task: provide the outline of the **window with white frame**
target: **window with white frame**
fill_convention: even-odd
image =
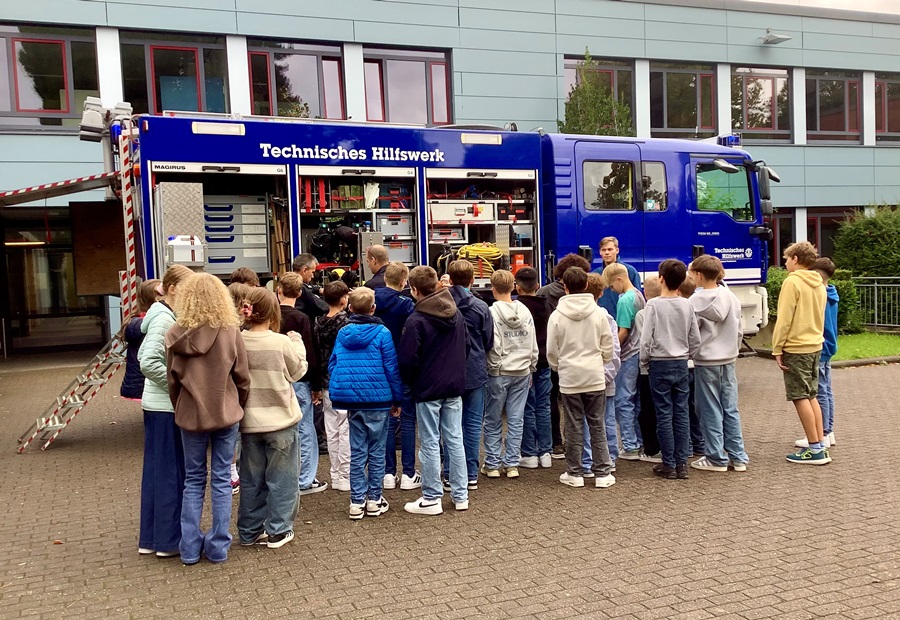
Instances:
[[[876,136],[877,141],[882,142],[900,141],[900,73],[876,73],[875,94],[875,114]]]
[[[28,25],[0,25],[0,127],[11,129],[39,129],[50,130],[54,127],[79,127],[85,97],[99,95],[95,37],[92,30]]]
[[[791,137],[790,86],[789,72],[784,69],[744,67],[735,67],[732,72],[731,96],[732,100],[732,127],[743,134],[745,140],[778,140],[789,141]]]
[[[345,119],[342,57],[340,47],[249,39],[248,43],[251,84],[251,95],[253,114],[263,115],[339,119]]]
[[[653,137],[711,137],[716,135],[715,76],[714,66],[661,62],[652,62],[650,76],[650,97],[651,131]]]
[[[371,121],[431,125],[442,125],[452,123],[450,76],[449,64],[446,53],[414,50],[396,50],[365,48],[364,53],[364,68],[367,120]]]
[[[124,99],[132,105],[135,113],[160,113],[168,110],[179,111],[228,112],[227,61],[223,37],[196,35],[189,36],[163,33],[142,33],[122,31],[120,35]]]
[[[633,65],[629,62],[614,59],[592,58],[593,62],[596,63],[595,70],[597,74],[609,88],[616,100],[628,105],[634,116],[633,95]],[[578,70],[584,63],[584,59],[566,58],[564,68],[565,90],[567,99],[570,92],[578,83]]]
[[[859,142],[861,137],[861,120],[860,105],[861,81],[858,73],[829,70],[807,70],[806,87],[807,131],[807,139],[821,141],[844,141]]]

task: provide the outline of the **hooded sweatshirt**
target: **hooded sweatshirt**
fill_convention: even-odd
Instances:
[[[329,364],[331,376],[330,396],[333,408],[353,410],[385,410],[401,403],[403,396],[403,386],[400,379],[397,357],[390,332],[376,316],[351,313],[347,324],[338,333]]]
[[[138,359],[138,352],[145,336],[141,329],[144,313],[128,322],[123,331],[123,337],[127,345],[125,374],[120,389],[120,395],[124,398],[141,400],[145,379],[140,370],[140,365]]]
[[[773,355],[780,355],[785,352],[798,354],[819,352],[823,347],[825,312],[827,293],[821,277],[817,271],[798,269],[788,274],[783,283],[779,297],[776,322],[773,334]]]
[[[266,433],[282,430],[296,424],[303,416],[292,385],[307,371],[306,351],[302,339],[293,340],[288,336],[270,331],[248,331],[241,332],[247,355],[251,380],[249,392],[246,400],[241,428],[241,433]]]
[[[831,284],[826,285],[827,299],[825,311],[824,338],[821,361],[829,361],[836,354],[837,348],[838,315],[839,297],[836,287]]]
[[[660,361],[689,360],[695,357],[700,344],[699,329],[696,316],[690,301],[681,297],[666,297],[660,296],[650,300],[644,308],[644,318],[640,336],[640,362],[643,366],[654,360]]]
[[[400,339],[405,322],[412,313],[415,305],[414,301],[408,297],[402,295],[400,291],[384,286],[375,289],[375,316],[380,318],[391,334],[395,348],[399,348]]]
[[[546,298],[551,312],[556,310],[560,299],[566,294],[564,286],[561,281],[555,281],[538,289],[536,294],[537,296]]]
[[[494,346],[489,350],[487,358],[489,375],[494,376],[524,376],[533,373],[536,369],[539,354],[534,323],[531,313],[525,305],[518,301],[508,302],[498,300],[490,308],[494,324]]]
[[[194,432],[208,432],[226,428],[240,421],[244,416],[243,408],[248,396],[250,385],[250,373],[247,354],[239,327],[215,328],[205,325],[189,328],[176,325],[171,326],[165,337],[169,370],[168,381],[168,391],[175,410],[175,423],[183,430]]]
[[[605,392],[604,365],[613,358],[613,339],[606,310],[598,306],[590,293],[568,294],[560,299],[557,309],[551,315],[548,323],[547,358],[551,369],[559,373],[560,392],[564,394],[575,394],[589,392]]]
[[[141,372],[145,378],[141,404],[143,410],[157,412],[174,412],[174,407],[169,395],[167,384],[167,361],[165,337],[170,327],[175,324],[175,314],[165,301],[152,304],[140,325],[140,331],[146,334],[137,354]]]
[[[539,352],[537,368],[539,370],[549,367],[547,362],[546,355],[547,324],[552,311],[547,298],[534,295],[519,295],[517,300],[526,306],[531,313],[535,326],[535,331]]]
[[[728,289],[720,286],[712,289],[698,288],[689,299],[697,317],[700,336],[700,346],[693,358],[694,366],[713,366],[733,363],[737,358],[742,340],[741,313],[741,304],[737,297]]]
[[[606,393],[607,397],[614,397],[616,392],[615,379],[621,366],[621,362],[620,355],[621,349],[618,337],[618,326],[614,318],[608,315],[608,320],[613,343],[613,357],[604,364],[604,376],[606,384]]]
[[[466,387],[467,328],[464,320],[448,290],[442,288],[416,302],[415,310],[405,324],[398,353],[400,372],[404,383],[410,387],[412,396],[416,402],[440,400],[462,396]]]
[[[478,389],[485,386],[488,381],[488,352],[493,348],[495,341],[494,319],[489,308],[486,303],[477,297],[469,289],[455,284],[448,289],[467,326],[468,338],[468,351],[466,359],[466,390]]]

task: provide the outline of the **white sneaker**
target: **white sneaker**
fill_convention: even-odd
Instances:
[[[152,549],[139,547],[137,552],[141,555],[151,555],[155,553],[156,552]]]
[[[396,488],[397,482],[397,476],[390,474],[385,474],[383,481],[383,489],[392,490]]]
[[[524,456],[520,458],[519,467],[530,469],[537,469],[539,466],[539,458],[536,456]]]
[[[802,448],[808,448],[809,446],[808,440],[806,438],[802,438],[795,441],[794,443],[795,447]],[[833,444],[830,440],[831,433],[825,437],[822,443],[824,448],[829,448]]]
[[[545,468],[550,468],[552,465],[552,458],[550,453],[545,453],[539,456],[539,463],[540,467]]]
[[[345,478],[339,478],[337,479],[332,479],[331,488],[334,490],[348,492],[350,491],[350,483],[349,479]]]
[[[579,488],[584,487],[584,478],[581,476],[575,476],[571,475],[567,472],[564,472],[559,478],[560,483],[569,486]]]
[[[830,446],[834,446],[836,445],[836,441],[834,432],[832,432],[827,435],[827,438],[830,444]]]
[[[405,511],[413,514],[432,515],[440,515],[443,511],[441,501],[438,497],[438,499],[427,500],[423,497],[422,497],[415,501],[407,503],[404,507]]]
[[[729,464],[735,472],[743,472],[747,471],[747,462],[738,462],[730,461]]]
[[[608,488],[616,483],[616,479],[612,474],[608,474],[605,476],[595,478],[595,488]]]
[[[389,510],[389,504],[383,497],[377,500],[368,500],[366,504],[366,517],[377,517]]]
[[[365,515],[366,511],[366,503],[358,504],[351,503],[349,509],[349,518],[352,520],[358,520],[362,519]]]
[[[728,468],[727,465],[717,465],[704,456],[690,463],[690,466],[694,469],[717,472],[727,472]]]
[[[463,500],[465,501],[458,502],[454,502],[455,509],[458,511],[463,511],[468,510],[469,506],[469,504],[468,500]]]
[[[421,488],[422,484],[422,478],[419,472],[415,472],[413,477],[410,477],[402,473],[400,485],[401,490],[410,490],[414,489]]]

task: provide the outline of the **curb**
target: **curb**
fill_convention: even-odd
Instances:
[[[900,356],[886,356],[882,357],[858,359],[854,360],[847,360],[833,361],[831,364],[832,368],[844,368],[877,365],[895,364],[900,363]],[[759,357],[770,359],[775,359],[771,349],[757,348],[756,350]]]

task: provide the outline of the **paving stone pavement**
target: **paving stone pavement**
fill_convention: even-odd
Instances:
[[[900,485],[894,457],[900,450],[897,428],[900,365],[834,370],[838,443],[829,467],[800,467],[783,460],[800,430],[773,361],[748,358],[737,362],[744,433],[751,464],[747,473],[692,472],[689,481],[655,480],[648,464],[621,462],[615,487],[571,489],[555,482],[564,467],[557,460],[551,470],[524,470],[519,480],[482,481],[465,514],[450,510],[435,518],[404,514],[401,504],[418,496],[414,491],[387,491],[391,511],[380,518],[351,522],[347,517],[348,494],[331,491],[303,498],[295,541],[277,550],[234,547],[226,564],[185,567],[177,560],[136,554],[143,423],[137,404],[118,399],[116,387],[107,387],[49,450],[15,454],[17,437],[75,373],[71,368],[0,374],[0,497],[4,512],[0,528],[0,618],[421,618],[542,618],[719,620],[900,618]],[[319,472],[328,472],[324,457]]]

